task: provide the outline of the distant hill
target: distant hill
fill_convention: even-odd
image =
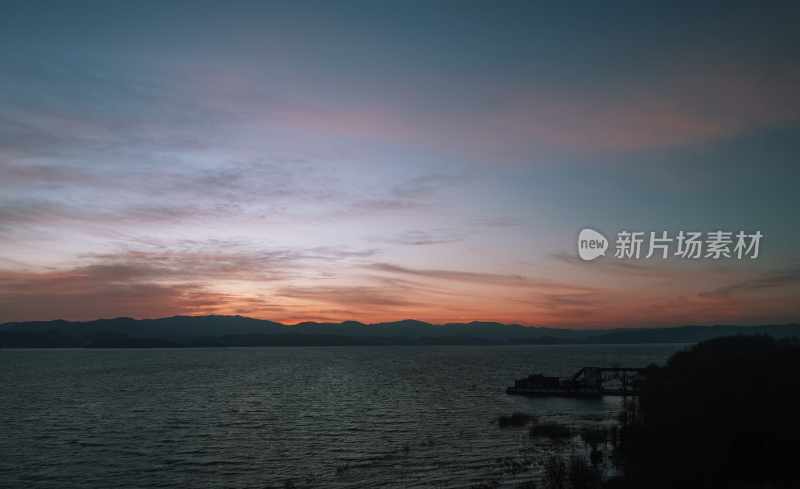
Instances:
[[[800,337],[800,325],[795,324],[787,325],[741,326],[724,325],[706,326],[687,326],[660,328],[630,329],[621,329],[606,331],[591,337],[591,343],[619,344],[634,343],[693,343],[720,337],[739,335],[768,335],[776,338],[793,337]]]
[[[352,321],[337,323],[308,322],[292,325],[238,316],[176,316],[167,318],[138,320],[130,318],[99,319],[94,321],[76,322],[60,320],[0,324],[0,348],[81,347],[114,348],[262,346],[391,345],[450,344],[474,345],[511,344],[619,344],[642,343],[692,343],[717,337],[741,334],[764,334],[776,337],[800,336],[800,325],[732,326],[688,326],[663,328],[580,330],[536,327],[488,322],[452,323],[437,325],[414,320],[369,324]]]

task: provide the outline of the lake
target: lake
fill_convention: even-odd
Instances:
[[[548,440],[532,440],[525,429],[499,429],[496,418],[519,410],[544,419],[576,425],[614,420],[622,404],[619,398],[584,400],[555,398],[535,399],[506,395],[505,390],[514,380],[534,372],[566,376],[585,366],[641,366],[661,362],[687,345],[615,345],[521,346],[320,347],[108,350],[0,350],[0,488],[149,488],[153,487],[264,488],[276,487],[373,488],[469,487],[493,479],[505,487],[538,477],[540,463],[553,450],[581,450],[573,443],[558,446]],[[519,474],[508,469],[509,460],[533,460],[533,466]]]

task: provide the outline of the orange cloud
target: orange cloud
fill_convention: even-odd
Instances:
[[[49,319],[89,319],[118,316],[153,317],[180,314],[237,314],[286,322],[359,320],[367,323],[412,318],[438,323],[481,320],[538,325],[584,328],[692,324],[786,322],[800,317],[796,297],[798,285],[797,270],[778,271],[697,292],[666,286],[659,282],[613,288],[591,287],[569,281],[459,270],[417,269],[382,262],[355,268],[371,272],[363,277],[353,273],[343,278],[313,279],[302,274],[304,260],[340,260],[332,251],[290,256],[217,250],[198,252],[133,252],[92,256],[89,264],[61,270],[0,270],[0,322]],[[679,279],[685,285],[693,281],[689,274]],[[613,278],[614,269],[602,270]]]

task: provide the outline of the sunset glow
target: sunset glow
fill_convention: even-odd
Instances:
[[[311,5],[244,3],[224,7],[98,2],[88,12],[64,2],[46,10],[20,7],[0,21],[0,322],[125,316],[144,318],[176,315],[235,314],[284,322],[358,320],[366,323],[412,318],[438,323],[480,320],[582,328],[725,323],[783,323],[800,321],[800,229],[796,215],[800,141],[800,41],[793,21],[735,8],[719,23],[699,10],[682,31],[662,21],[674,13],[669,8],[576,13],[512,3],[488,12],[457,2],[437,2],[392,12],[379,2]],[[584,226],[615,236],[619,230],[760,230],[765,236],[758,260],[577,260],[575,239]],[[758,32],[773,32],[772,42],[758,43]]]

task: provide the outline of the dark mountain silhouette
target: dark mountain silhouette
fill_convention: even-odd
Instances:
[[[31,347],[192,347],[323,345],[501,344],[604,344],[647,343],[692,343],[718,337],[742,334],[764,334],[776,337],[800,336],[800,325],[738,326],[693,326],[662,328],[579,330],[537,327],[489,322],[451,323],[439,325],[413,320],[368,324],[352,321],[337,323],[307,322],[293,325],[239,316],[176,316],[167,318],[138,320],[130,318],[101,319],[83,322],[62,320],[0,324],[0,348]]]

